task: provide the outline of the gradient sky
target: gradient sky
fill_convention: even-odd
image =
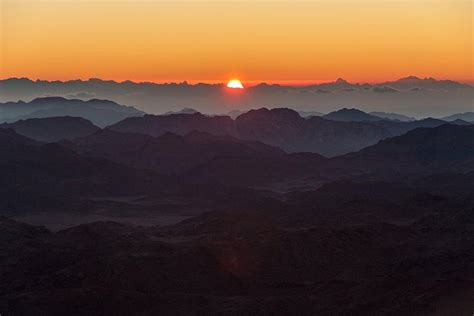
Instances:
[[[395,79],[407,75],[427,76],[473,82],[473,6],[471,0],[447,0],[431,1],[413,0],[371,1],[341,0],[271,1],[267,0],[247,1],[216,0],[212,1],[108,0],[0,0],[0,77],[23,77],[52,80],[85,79],[92,77],[119,80],[152,81],[224,81],[233,76],[246,81],[286,82],[327,81],[342,77],[351,81],[371,82]]]

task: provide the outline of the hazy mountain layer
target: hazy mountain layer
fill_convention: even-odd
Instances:
[[[122,120],[128,117],[138,116],[142,116],[144,113],[132,107],[120,105],[112,101],[93,99],[86,101],[75,99],[67,99],[60,97],[46,97],[34,99],[30,102],[9,102],[0,104],[0,120],[7,122],[13,122],[20,119],[56,117],[61,116],[66,116],[81,117],[90,121],[94,124],[100,127],[104,127]]]
[[[315,116],[304,118],[300,116],[298,112],[285,108],[268,110],[263,108],[256,110],[251,110],[241,114],[234,120],[227,116],[207,116],[199,113],[166,115],[147,115],[143,117],[128,118],[107,128],[116,131],[130,133],[138,133],[157,136],[170,132],[183,135],[195,130],[217,135],[228,135],[248,140],[258,141],[281,148],[288,152],[315,152],[329,157],[356,151],[374,144],[387,137],[400,135],[419,127],[435,127],[445,124],[445,121],[434,119],[427,119],[407,122],[393,121],[372,116],[357,110],[342,110],[329,117],[343,115],[344,119],[331,120]]]
[[[345,107],[354,107],[369,111],[396,112],[419,117],[439,117],[458,112],[472,111],[472,100],[474,96],[474,90],[471,86],[448,80],[422,79],[414,77],[407,77],[396,81],[377,84],[364,84],[350,83],[342,79],[332,82],[302,87],[261,84],[236,92],[227,90],[224,85],[214,85],[204,84],[190,85],[186,83],[174,84],[136,83],[129,81],[121,82],[107,81],[98,79],[66,81],[32,81],[28,79],[6,79],[0,81],[0,102],[20,100],[28,101],[38,97],[51,96],[63,96],[69,98],[82,98],[86,100],[93,98],[107,99],[122,104],[132,105],[141,110],[153,114],[177,111],[183,108],[192,108],[205,113],[227,113],[233,110],[245,110],[265,106],[272,108],[292,106],[295,110],[314,111],[325,113]],[[78,115],[62,113],[56,115]],[[96,125],[100,125],[92,120]]]

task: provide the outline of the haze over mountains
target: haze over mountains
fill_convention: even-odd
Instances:
[[[206,116],[199,113],[162,116],[147,115],[143,117],[128,118],[107,128],[121,132],[139,133],[155,136],[159,136],[167,132],[171,132],[183,135],[196,130],[218,135],[228,135],[243,139],[260,141],[270,145],[279,147],[289,152],[313,152],[328,156],[333,156],[350,152],[372,145],[385,138],[392,136],[400,135],[418,127],[433,127],[443,125],[446,121],[432,119],[404,122],[387,120],[353,109],[343,109],[321,117],[313,116],[306,118],[301,117],[297,112],[289,109],[274,109],[270,110],[264,108],[240,114],[234,121],[226,116]],[[458,121],[453,124],[468,124],[470,123]]]
[[[419,127],[436,127],[448,122],[430,118],[419,120],[401,121],[397,119],[387,119],[355,109],[342,109],[320,116],[310,115],[304,118],[298,112],[286,108],[268,109],[264,108],[242,112],[234,119],[228,116],[215,116],[205,115],[191,109],[181,112],[162,115],[142,115],[132,108],[120,106],[112,102],[95,100],[87,102],[57,98],[42,98],[25,104],[8,103],[3,108],[4,113],[11,116],[11,112],[15,112],[15,104],[21,108],[28,106],[31,117],[36,113],[42,113],[45,107],[51,115],[64,112],[63,107],[75,116],[86,118],[97,112],[95,107],[100,106],[101,123],[97,127],[87,120],[70,116],[28,119],[10,123],[3,123],[0,127],[13,129],[22,135],[41,141],[56,141],[86,136],[104,126],[104,122],[108,120],[114,122],[120,115],[126,118],[105,128],[116,132],[148,135],[158,137],[170,132],[183,136],[197,130],[214,135],[229,136],[244,140],[257,141],[281,148],[287,152],[312,152],[330,157],[359,150],[388,137],[400,135]],[[471,123],[458,119],[450,122],[459,125],[467,125]],[[457,116],[469,119],[469,113],[464,113]],[[117,112],[117,107],[120,111],[125,108],[124,112]],[[90,103],[94,104],[92,112]],[[47,101],[52,102],[53,108]]]
[[[0,313],[7,315],[419,315],[470,315],[474,309],[474,220],[474,125],[471,112],[454,114],[442,119],[428,117],[419,119],[397,114],[393,110],[368,112],[352,107],[339,107],[330,112],[299,111],[285,107],[261,107],[228,115],[207,115],[190,108],[160,115],[147,114],[134,108],[105,100],[71,100],[59,97],[45,97],[28,102],[8,102],[0,105],[3,121],[0,125]],[[369,86],[366,93],[399,94],[393,89],[407,89],[420,79],[408,78],[389,85]],[[427,79],[421,81],[422,89],[442,87],[446,93],[464,93],[470,87]],[[170,86],[149,84],[150,89],[212,89],[216,86]],[[340,79],[336,83],[317,85],[317,89],[352,89],[352,85]],[[258,86],[255,91],[280,91],[281,86]],[[35,84],[68,87],[70,83],[42,83]],[[124,84],[107,83],[111,91]],[[129,83],[132,88],[148,86]],[[93,82],[101,87],[105,82]]]
[[[106,99],[133,106],[142,111],[155,114],[181,110],[183,108],[192,108],[204,113],[226,113],[233,110],[247,110],[264,106],[273,108],[290,106],[295,109],[305,111],[330,112],[345,107],[354,107],[368,111],[379,111],[400,113],[411,116],[422,117],[443,117],[452,113],[472,111],[472,102],[474,95],[474,90],[472,86],[448,80],[438,80],[431,78],[422,79],[411,76],[394,81],[372,84],[350,83],[342,79],[332,82],[300,87],[262,84],[247,88],[241,93],[231,93],[222,85],[176,83],[164,84],[107,81],[98,79],[65,81],[33,81],[25,78],[19,79],[13,78],[0,81],[0,103],[15,100],[29,101],[39,97],[58,96],[88,100],[92,98]]]
[[[46,97],[44,98],[37,98],[29,102],[17,101],[19,102],[7,102],[0,105],[0,120],[8,122],[13,122],[21,119],[40,118],[63,116],[71,116],[82,117],[101,127],[104,127],[119,121],[127,117],[144,115],[144,113],[132,107],[120,105],[112,101],[93,99],[86,101],[75,99],[67,99],[60,97]]]

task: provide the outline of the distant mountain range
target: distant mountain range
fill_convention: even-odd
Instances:
[[[460,113],[451,115],[441,118],[443,120],[447,121],[451,121],[462,120],[468,122],[474,122],[474,112],[467,112],[465,113]]]
[[[191,108],[183,108],[182,110],[176,111],[170,111],[163,114],[164,115],[181,114],[193,114],[198,113],[200,112],[196,110]]]
[[[235,121],[237,135],[242,138],[256,140],[275,146],[282,148],[289,152],[315,152],[327,156],[333,156],[357,150],[364,147],[374,144],[380,140],[391,135],[383,128],[370,124],[362,122],[352,122],[334,121],[314,116],[307,119],[303,118],[295,111],[288,109],[273,109],[271,110],[265,109],[253,110],[239,116]]]
[[[284,164],[281,157],[268,157],[257,159],[221,159],[217,161],[213,161],[201,166],[190,175],[195,178],[211,180],[226,179],[227,183],[237,183],[241,185],[250,185],[263,182],[278,183],[288,189],[290,183],[318,184],[322,182],[351,177],[358,178],[362,181],[369,179],[373,180],[408,181],[432,174],[453,173],[464,173],[474,170],[474,126],[443,125],[435,128],[418,128],[404,135],[389,138],[360,151],[327,159],[294,154],[287,155]]]
[[[347,121],[345,122],[352,121],[356,122],[369,121],[377,121],[381,120],[381,117],[369,114],[359,110],[355,109],[347,109],[345,108],[340,110],[332,112],[322,116],[323,118],[336,121]]]
[[[3,192],[21,188],[33,196],[47,192],[94,195],[110,192],[152,192],[160,188],[173,187],[177,181],[158,174],[181,174],[186,183],[198,183],[217,182],[248,186],[260,185],[269,186],[282,185],[286,188],[299,182],[314,185],[351,176],[374,179],[396,179],[402,181],[437,173],[455,172],[460,173],[474,170],[474,126],[444,125],[433,128],[417,128],[401,136],[388,138],[360,151],[328,159],[315,154],[286,154],[282,150],[257,142],[239,140],[229,136],[214,136],[200,132],[192,132],[184,136],[168,133],[158,137],[116,132],[108,130],[98,131],[89,136],[54,144],[41,145],[8,129],[0,129],[0,155]]]
[[[227,116],[207,116],[199,113],[187,114],[161,115],[162,116],[151,115],[129,118],[108,127],[112,130],[127,133],[137,133],[155,136],[159,136],[169,132],[184,135],[196,130],[216,135],[227,135],[248,140],[258,141],[281,148],[288,152],[315,152],[330,157],[359,150],[365,147],[372,145],[385,138],[402,134],[419,127],[434,127],[442,125],[447,121],[431,119],[404,122],[380,118],[355,109],[350,110],[344,109],[321,117],[313,116],[306,118],[301,117],[296,111],[288,109],[263,109],[253,110],[241,114],[234,120]]]
[[[200,113],[190,114],[181,114],[157,116],[151,115],[126,119],[107,128],[116,131],[130,133],[138,133],[156,136],[169,132],[184,135],[194,130],[205,132],[216,135],[227,135],[249,140],[254,140],[282,148],[289,152],[297,152],[308,151],[330,156],[353,151],[371,145],[382,139],[392,135],[383,128],[366,123],[354,122],[338,122],[324,119],[317,117],[303,118],[295,111],[288,109],[261,109],[250,111],[240,115],[234,120],[226,116],[206,116]]]
[[[375,111],[368,113],[374,116],[391,120],[401,121],[404,122],[410,121],[414,121],[417,119],[416,118],[396,113],[391,113],[376,111]]]
[[[120,105],[112,101],[93,99],[86,101],[75,99],[67,99],[60,97],[46,97],[34,99],[30,102],[21,102],[23,101],[14,102],[0,103],[0,120],[7,122],[13,122],[21,119],[53,117],[60,116],[69,116],[82,117],[90,121],[94,124],[100,127],[104,127],[122,120],[128,117],[145,115],[144,113],[132,107]]]
[[[405,120],[384,118],[355,109],[343,109],[320,116],[310,115],[303,118],[299,112],[286,108],[268,109],[264,108],[242,112],[234,119],[228,116],[215,116],[202,114],[192,109],[160,115],[144,115],[132,108],[121,106],[112,102],[98,100],[84,101],[59,98],[43,98],[27,103],[8,103],[0,105],[0,109],[11,117],[19,113],[30,113],[24,116],[40,115],[37,119],[25,119],[10,123],[2,123],[0,127],[13,129],[20,134],[42,142],[50,142],[87,136],[93,133],[108,122],[115,123],[106,127],[111,131],[148,135],[156,137],[171,133],[183,136],[194,131],[198,131],[218,136],[229,136],[245,140],[262,142],[269,145],[278,147],[288,152],[312,152],[331,157],[359,150],[388,137],[400,135],[418,127],[435,127],[445,124],[444,120],[429,118],[421,120]],[[450,123],[458,125],[468,125],[469,123],[458,118]],[[470,112],[451,116],[469,119]],[[53,116],[65,112],[79,116]],[[93,123],[85,120],[92,117]]]
[[[474,88],[470,85],[448,80],[440,80],[410,76],[398,80],[374,84],[351,83],[341,79],[331,82],[299,87],[291,86],[262,84],[248,87],[238,94],[230,93],[222,84],[202,84],[190,85],[185,82],[181,83],[158,84],[149,82],[139,83],[129,81],[119,82],[96,79],[64,81],[34,81],[24,78],[15,78],[0,80],[0,102],[23,100],[27,101],[46,96],[59,96],[87,100],[96,98],[111,100],[120,104],[132,105],[142,111],[155,114],[178,111],[183,108],[192,108],[203,113],[215,113],[222,114],[237,110],[246,110],[266,106],[270,108],[289,107],[309,112],[327,113],[345,107],[363,108],[368,111],[397,112],[419,117],[442,117],[454,112],[463,112],[472,111],[472,100],[474,96]],[[56,115],[73,115],[68,112]]]
[[[417,128],[401,136],[388,138],[357,152],[328,159],[314,154],[287,154],[281,150],[259,142],[239,140],[230,136],[214,136],[206,133],[193,131],[184,136],[168,133],[158,137],[105,130],[98,131],[88,136],[52,144],[42,145],[16,133],[11,129],[0,129],[1,154],[2,168],[5,181],[14,181],[7,185],[35,185],[36,181],[54,180],[58,177],[66,179],[96,177],[101,173],[105,177],[103,181],[110,181],[120,176],[131,177],[139,181],[144,175],[107,161],[111,161],[136,169],[152,169],[162,174],[187,174],[194,182],[209,179],[228,182],[243,181],[279,181],[296,177],[311,178],[315,181],[326,181],[347,175],[378,175],[383,178],[386,174],[393,175],[420,175],[443,172],[463,172],[474,170],[474,126],[464,126],[445,124],[435,128]],[[81,182],[71,182],[69,189],[82,190],[87,188],[87,192],[94,193],[93,187],[82,186]],[[21,174],[16,174],[10,164],[21,166]],[[114,182],[115,189],[126,184],[122,181]],[[134,180],[125,185],[133,185]],[[48,189],[39,187],[34,190]]]

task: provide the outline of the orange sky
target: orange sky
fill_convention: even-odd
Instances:
[[[157,0],[0,0],[0,77],[25,77],[50,80],[85,79],[92,77],[117,80],[154,81],[224,81],[233,76],[246,81],[293,82],[327,81],[342,77],[348,80],[368,82],[390,80],[409,75],[426,76],[464,81],[473,81],[473,6],[471,0],[399,0],[383,1],[330,0],[278,1],[262,0],[252,1],[210,0],[167,1]]]

